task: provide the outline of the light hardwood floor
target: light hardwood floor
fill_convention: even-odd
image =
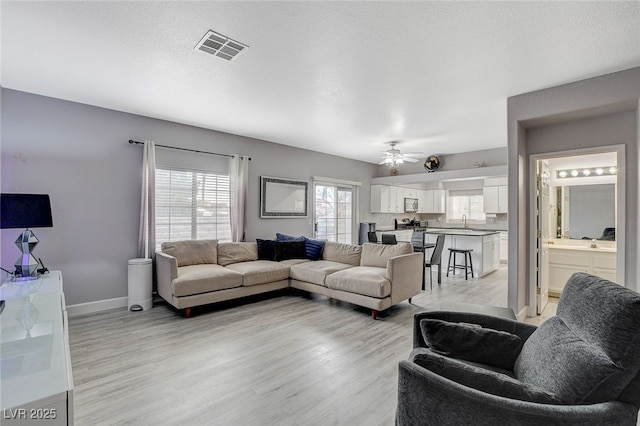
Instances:
[[[75,420],[78,425],[146,424],[155,425],[393,425],[397,394],[397,365],[400,360],[406,359],[412,347],[412,321],[414,313],[438,306],[443,300],[507,306],[507,266],[502,264],[499,270],[481,279],[444,278],[441,287],[434,281],[434,288],[381,313],[378,320],[372,320],[369,310],[323,297],[300,292],[279,293],[195,309],[188,320],[162,301],[146,312],[130,312],[122,309],[70,318],[70,343],[74,377]]]

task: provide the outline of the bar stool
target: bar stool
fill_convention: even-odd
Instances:
[[[467,249],[449,248],[449,254],[447,274],[447,278],[452,269],[455,275],[455,269],[465,269],[465,280],[469,279],[468,278],[469,268],[470,270],[471,276],[473,279],[473,268],[471,256],[472,249]],[[464,265],[460,264],[456,264],[456,255],[459,253],[463,254],[464,258]],[[452,255],[453,253],[453,266],[451,265]],[[468,261],[466,260],[468,256]]]

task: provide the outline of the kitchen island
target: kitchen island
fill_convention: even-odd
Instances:
[[[443,273],[446,274],[448,260],[449,258],[449,248],[468,249],[472,249],[471,255],[473,266],[474,277],[482,277],[494,271],[499,267],[500,261],[500,236],[499,231],[489,230],[459,229],[434,229],[430,228],[425,231],[424,241],[428,243],[435,243],[437,236],[442,234],[446,235],[442,256]]]

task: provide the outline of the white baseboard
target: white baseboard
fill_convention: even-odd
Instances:
[[[127,307],[128,303],[128,297],[117,298],[97,301],[72,305],[67,305],[67,311],[70,317],[113,309]]]
[[[523,321],[527,318],[528,306],[525,306],[518,312],[517,317],[519,321]]]

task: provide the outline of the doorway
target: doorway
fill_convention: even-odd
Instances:
[[[529,294],[531,302],[529,316],[541,315],[546,308],[549,296],[559,297],[568,278],[575,272],[586,272],[624,285],[625,258],[624,247],[625,212],[624,182],[624,146],[611,146],[604,148],[535,155],[531,157],[532,182],[536,185],[531,185],[530,238],[531,249]]]
[[[333,183],[314,182],[314,237],[318,239],[349,244],[352,244],[354,229],[355,214],[354,191],[352,186],[341,185]]]

